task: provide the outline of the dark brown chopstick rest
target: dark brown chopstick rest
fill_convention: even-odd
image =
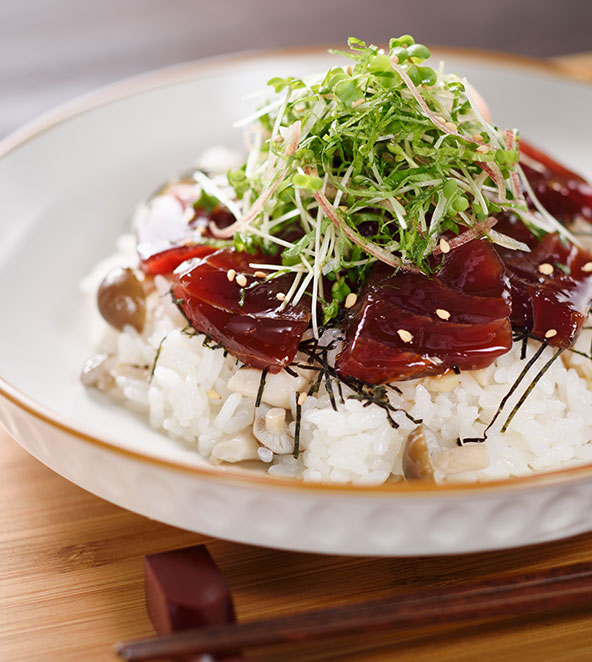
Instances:
[[[164,635],[184,630],[216,625],[236,623],[235,612],[230,592],[222,574],[204,545],[190,547],[146,556],[144,560],[146,605],[149,616],[158,635]],[[222,662],[242,662],[242,656],[237,653],[226,653],[215,657],[205,656],[183,656],[183,662],[200,662],[206,659]]]

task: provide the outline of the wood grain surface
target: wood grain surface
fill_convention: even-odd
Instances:
[[[501,552],[435,558],[395,559],[346,558],[273,551],[208,538],[162,525],[118,508],[69,483],[36,461],[0,430],[0,662],[115,662],[112,645],[115,641],[149,635],[153,633],[144,608],[142,557],[150,553],[205,542],[231,585],[239,619],[246,620],[374,598],[402,595],[417,589],[518,571],[592,560],[592,533],[560,542]],[[533,619],[524,618],[482,623],[476,626],[450,626],[349,638],[255,653],[251,658],[260,662],[467,662],[476,660],[499,661],[587,661],[592,659],[592,612]],[[572,59],[579,76],[592,78],[592,54]],[[569,58],[562,60],[563,66],[572,69]]]
[[[118,508],[69,483],[24,452],[4,433],[0,433],[0,655],[2,662],[116,662],[111,646],[115,641],[153,634],[144,606],[142,558],[145,554],[205,542],[230,584],[240,620],[245,620],[407,593],[427,587],[579,561],[592,561],[592,533],[564,541],[510,551],[434,558],[398,559],[347,558],[274,551],[217,540],[165,526]],[[467,662],[475,660],[583,661],[592,659],[592,613],[544,618],[524,618],[483,623],[472,627],[450,626],[354,637],[257,652],[250,658],[259,662],[391,662]]]

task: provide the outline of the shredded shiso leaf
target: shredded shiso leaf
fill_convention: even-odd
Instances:
[[[394,268],[432,273],[436,267],[430,256],[439,254],[438,239],[445,231],[457,236],[450,240],[451,249],[479,235],[508,248],[527,250],[526,246],[493,230],[494,214],[506,209],[518,215],[533,232],[568,231],[541,206],[519,167],[519,143],[516,130],[502,130],[485,119],[466,80],[424,64],[431,52],[408,35],[390,41],[388,51],[350,37],[348,51],[332,51],[351,60],[351,65],[331,67],[326,74],[308,79],[289,77],[271,79],[268,84],[275,90],[275,98],[240,124],[256,123],[250,127],[251,150],[244,166],[227,174],[237,202],[227,200],[202,172],[198,179],[208,194],[216,196],[230,209],[237,221],[222,229],[211,223],[213,237],[233,242],[238,250],[281,255],[281,264],[257,260],[252,267],[269,270],[269,278],[289,272],[295,277],[280,306],[299,303],[303,296],[310,296],[314,337],[319,337],[319,328],[337,317],[349,292],[358,292],[373,262],[382,261]],[[519,181],[526,187],[538,212],[529,211]],[[319,303],[323,319],[317,319]]]

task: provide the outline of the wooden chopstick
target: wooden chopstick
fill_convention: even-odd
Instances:
[[[116,645],[116,651],[124,659],[134,662],[206,653],[213,654],[265,646],[314,640],[348,634],[427,625],[480,620],[574,609],[592,606],[592,563],[580,563],[545,570],[495,578],[464,585],[455,585],[425,590],[409,595],[311,611],[240,624],[230,624],[182,631],[169,635],[125,642]]]

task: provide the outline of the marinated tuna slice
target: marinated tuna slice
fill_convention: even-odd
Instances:
[[[470,370],[484,368],[511,348],[512,338],[504,268],[492,247],[485,241],[475,240],[447,255],[441,270],[433,277],[403,272],[394,273],[380,265],[371,274],[356,305],[347,316],[344,325],[346,338],[344,348],[336,360],[339,373],[368,383],[381,383],[440,374],[451,368]]]
[[[209,210],[198,205],[199,186],[183,181],[170,186],[151,199],[138,217],[136,225],[137,247],[142,269],[149,274],[169,274],[184,260],[195,257],[201,258],[215,251],[214,247],[203,243],[203,237],[209,235],[208,224],[212,219],[220,228],[230,225],[235,219],[226,208],[219,206]]]
[[[529,253],[496,248],[506,266],[511,286],[512,313],[511,320],[515,326],[525,329],[554,346],[569,347],[573,343],[586,319],[592,298],[592,255],[565,241],[557,234],[548,234]]]
[[[288,305],[282,310],[281,294],[287,291],[292,281],[290,276],[280,276],[266,281],[248,264],[263,261],[269,264],[270,256],[253,255],[228,249],[222,249],[204,258],[186,261],[173,272],[173,294],[192,326],[223,345],[227,351],[250,366],[275,372],[292,362],[303,334],[310,322],[310,302],[301,300],[298,305]]]
[[[579,215],[592,223],[592,186],[579,175],[569,170],[544,153],[522,140],[520,146],[522,157],[521,162],[524,172],[539,200],[548,211],[559,220],[567,224],[573,222]]]

